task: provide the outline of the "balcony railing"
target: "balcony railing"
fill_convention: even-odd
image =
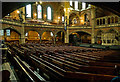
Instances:
[[[96,28],[103,27],[109,27],[116,26],[120,26],[120,17],[116,15],[111,15],[113,16],[108,16],[97,18],[96,19]]]
[[[80,29],[85,28],[83,29],[88,28],[93,28],[91,26],[87,26],[83,25],[84,26],[69,26],[68,29]]]
[[[27,27],[41,27],[45,28],[43,27],[54,28],[65,28],[63,26],[53,25],[45,24],[41,24],[37,23],[39,24],[29,23],[22,23],[18,21],[7,20],[5,19],[1,19],[0,22],[3,23],[15,25],[22,26],[23,25]]]
[[[119,26],[120,26],[120,17],[116,15],[111,15],[113,16],[108,16],[97,18],[96,19],[96,28],[108,27]],[[64,23],[63,25],[53,24],[55,25],[49,24],[45,23],[47,24],[39,23],[22,23],[19,21],[10,20],[6,19],[1,19],[0,22],[3,23],[14,25],[23,26],[24,25],[26,27],[36,27],[45,28],[43,27],[48,28],[60,28],[64,29]],[[82,26],[78,25],[76,26],[68,26],[69,29],[73,29],[86,28],[91,28],[91,26],[89,25],[80,25]]]
[[[6,19],[1,19],[0,22],[3,23],[11,24],[16,25],[22,26],[22,25],[19,21],[15,21]]]

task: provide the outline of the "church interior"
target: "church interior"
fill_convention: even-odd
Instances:
[[[0,79],[1,82],[120,82],[120,79],[116,81],[112,81],[114,77],[120,76],[120,2],[85,2],[75,1],[71,0],[71,1],[56,2],[52,1],[51,2],[47,1],[29,2],[2,2],[2,16],[0,20]]]

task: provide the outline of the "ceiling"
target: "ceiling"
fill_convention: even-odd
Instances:
[[[34,2],[2,2],[2,17],[3,17],[15,10],[24,6],[31,3],[32,4]]]
[[[120,2],[86,2],[88,3],[102,8],[106,10],[108,10],[119,16],[120,16]],[[2,18],[13,11],[28,4],[31,3],[35,3],[33,2],[2,2]]]
[[[120,16],[120,2],[87,2],[90,4],[94,5],[98,7],[100,7],[105,10],[107,10],[119,16]]]

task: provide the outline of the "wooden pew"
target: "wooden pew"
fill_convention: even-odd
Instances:
[[[73,53],[71,54],[66,53],[66,55],[69,55],[73,57],[77,57],[82,59],[95,61],[98,59],[96,58],[85,55],[78,55]]]
[[[64,55],[66,54],[62,55],[64,54],[55,53],[55,56],[62,57],[66,60],[65,61],[67,60],[78,64],[85,65],[89,65],[86,63],[90,62],[87,60],[78,58],[72,57],[68,55]]]
[[[36,75],[28,66],[24,63],[23,62],[17,55],[16,57],[21,64],[25,69],[25,70],[29,71],[28,72],[31,76],[31,77],[35,79],[35,81],[47,81],[45,79]]]
[[[71,72],[75,70],[71,70],[69,69],[74,68],[76,68],[74,69],[78,71],[87,72],[93,73],[100,74],[98,73],[103,74],[107,74],[107,75],[109,74],[114,75],[114,70],[116,69],[113,69],[117,67],[115,66],[119,66],[118,64],[114,64],[108,63],[99,62],[87,61],[89,58],[89,57],[95,58],[97,58],[96,54],[94,54],[93,53],[93,57],[92,56],[92,55],[88,56],[84,54],[82,55],[82,52],[81,55],[83,56],[80,56],[76,54],[78,53],[72,54],[68,53],[70,54],[64,52],[64,49],[61,49],[62,52],[60,52],[64,54],[60,54],[56,52],[54,53],[54,48],[56,47],[51,48],[53,49],[48,49],[49,52],[50,50],[53,51],[53,53],[51,53],[50,52],[48,56],[47,54],[42,56],[45,58],[39,58],[33,55],[31,55],[29,56],[31,60],[38,67],[47,73],[47,74],[50,73],[50,75],[54,76],[54,77],[59,79],[59,77],[56,77],[56,75],[61,76],[63,77],[65,72],[65,69],[64,71],[61,67],[61,65],[62,67],[64,62],[65,64],[66,65],[68,70],[66,70],[67,71],[71,71]],[[36,46],[34,47],[33,47],[37,52],[34,53],[45,53],[47,48],[48,48],[50,47],[45,47],[45,46],[41,48],[38,47],[38,44],[36,48]],[[20,47],[20,49],[16,48],[14,49],[17,51],[22,54],[26,54],[22,52],[24,52],[25,51],[21,49],[23,49],[28,50],[25,48],[22,47],[24,46]],[[85,63],[82,65],[80,65],[80,62]],[[76,50],[73,50],[73,52],[76,52]],[[90,65],[88,66],[82,66],[84,65]],[[78,65],[73,65],[76,63]],[[57,64],[61,64],[59,65],[57,67]],[[105,72],[105,73],[103,72],[104,70]],[[50,55],[51,54],[51,57]],[[99,71],[100,70],[102,71]]]
[[[48,55],[43,55],[42,58],[48,61],[49,62],[50,62],[60,67],[60,68],[64,68],[62,69],[69,71],[74,71],[78,70],[78,68],[69,64],[66,63],[62,61],[60,61],[51,57],[47,56]]]
[[[87,54],[83,53],[79,53],[75,52],[73,54],[81,55],[89,57],[96,58],[100,59],[101,57],[94,55],[91,53]]]
[[[66,72],[65,77],[65,78],[69,80],[66,81],[73,82],[73,81],[76,82],[80,82],[82,80],[84,82],[110,82],[112,79],[113,78],[117,76],[108,75],[98,74],[85,73],[81,72]]]
[[[17,66],[19,66],[19,70],[22,71],[22,76],[24,72],[25,75],[21,78],[24,78],[25,78],[29,80],[31,82],[36,81],[38,80],[34,80],[36,79],[32,77],[29,73],[22,65],[19,60],[15,57],[14,58],[14,59],[16,63]],[[23,79],[21,79],[21,80],[22,80]],[[25,79],[24,80],[25,82]]]
[[[33,70],[30,69],[30,66],[27,65],[16,55],[17,53],[14,52],[14,55],[13,55],[13,51],[11,52],[11,51],[9,51],[9,57],[11,62],[11,58],[13,62],[12,63],[15,63],[13,64],[15,67],[18,67],[18,69],[25,72],[23,72],[25,74],[25,76],[27,76],[27,77],[29,79],[30,82],[32,81],[33,82],[33,81],[38,81],[41,82],[41,81],[46,81],[44,78],[40,77],[40,75],[39,76],[36,75]],[[25,77],[23,76],[24,79]],[[14,64],[15,64],[15,65]],[[20,76],[21,77],[21,76]],[[29,78],[28,77],[29,77]]]
[[[99,62],[93,61],[92,61],[88,63],[90,64],[88,65],[94,66],[98,66],[111,67],[116,67],[114,68],[120,67],[120,64],[116,63],[105,62],[101,62],[97,61]]]
[[[79,67],[81,65],[68,61],[67,59],[65,62],[65,58],[63,58],[56,56],[58,57],[51,55],[45,55],[45,54],[42,56],[47,56],[54,59],[62,62],[70,65],[73,66]]]
[[[117,69],[113,67],[102,67],[98,66],[100,67],[96,66],[87,66],[76,64],[71,62],[65,61],[61,59],[51,56],[47,55],[43,55],[43,57],[47,57],[47,58],[52,60],[48,62],[53,62],[54,63],[59,62],[56,64],[61,64],[62,61],[62,64],[64,64],[64,65],[60,65],[60,66],[69,65],[70,67],[71,68],[77,70],[75,71],[79,71],[91,73],[100,74],[113,75],[117,75]]]
[[[58,67],[53,64],[51,64],[51,63],[44,60],[33,55],[29,55],[31,56],[29,57],[31,61],[35,64],[36,67],[40,69],[44,72],[49,75],[50,78],[54,79],[54,80],[63,78],[64,75],[63,75],[65,72],[66,71]]]

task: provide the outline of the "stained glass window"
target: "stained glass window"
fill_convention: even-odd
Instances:
[[[10,29],[7,29],[6,31],[6,35],[9,36],[10,36]]]
[[[39,5],[37,7],[37,12],[38,18],[42,19],[42,7],[43,6]]]
[[[4,34],[4,30],[0,30],[0,35],[3,36]]]

